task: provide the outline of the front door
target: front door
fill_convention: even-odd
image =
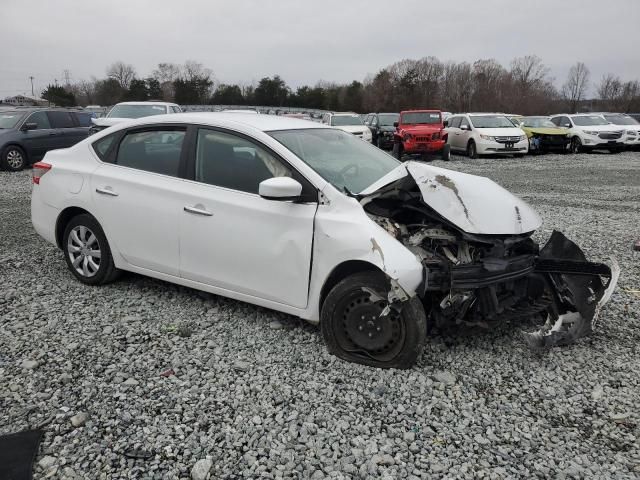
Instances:
[[[22,143],[26,148],[30,161],[34,162],[41,159],[47,151],[58,148],[60,132],[53,128],[45,111],[36,111],[29,115],[27,119],[24,121],[23,125],[28,123],[35,124],[37,128],[26,131],[22,131]]]
[[[96,216],[101,223],[109,242],[114,245],[126,261],[134,266],[175,276],[179,276],[179,242],[178,223],[182,209],[181,193],[187,182],[178,177],[183,142],[186,130],[166,126],[150,129],[132,130],[125,134],[109,162],[102,163],[92,176],[91,183],[92,196],[96,210]],[[100,151],[99,141],[95,148]],[[109,141],[109,137],[104,137],[103,141]]]
[[[192,188],[185,190],[180,221],[180,272],[184,278],[232,291],[300,308],[306,307],[311,259],[314,219],[318,203],[300,203],[264,199],[257,194],[260,181],[273,177],[298,175],[289,166],[257,142],[231,132],[200,128],[197,133]]]

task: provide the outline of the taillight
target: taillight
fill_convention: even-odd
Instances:
[[[52,167],[50,164],[42,162],[38,162],[32,165],[32,182],[39,185],[41,177],[47,173]]]

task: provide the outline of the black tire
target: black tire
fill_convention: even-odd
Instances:
[[[618,154],[622,152],[623,150],[622,148],[616,147],[618,148],[613,148],[609,149],[609,152],[612,154]]]
[[[445,144],[443,147],[441,154],[441,156],[442,160],[446,161],[450,161],[451,159],[451,149],[449,144]]]
[[[26,167],[28,163],[26,153],[23,149],[15,145],[8,145],[2,152],[0,159],[0,168],[10,171],[19,171]]]
[[[580,153],[584,151],[580,138],[576,136],[572,138],[570,146],[570,152],[574,154]]]
[[[381,299],[386,299],[390,287],[387,280],[382,272],[362,272],[348,276],[337,284],[328,294],[322,307],[320,324],[323,337],[330,353],[346,361],[382,368],[410,368],[420,356],[426,341],[427,323],[425,311],[419,298],[415,297],[403,303],[400,313],[393,309],[385,317],[379,316],[387,302],[372,300],[371,295],[366,289],[375,292]]]
[[[384,149],[383,146],[383,140],[381,136],[379,134],[376,139],[376,146],[380,149]]]
[[[402,154],[402,144],[398,142],[394,142],[392,151],[392,155],[399,160],[401,160]]]
[[[71,219],[65,228],[62,245],[65,260],[70,271],[79,281],[88,285],[100,285],[108,283],[116,279],[120,272],[115,266],[107,239],[99,223],[91,215],[81,214]],[[83,259],[78,265],[74,266],[73,258],[85,255],[92,258],[88,262]],[[96,237],[92,243],[90,235],[85,235],[85,238],[80,238],[79,232],[83,228]],[[77,237],[81,240],[80,244],[85,243],[81,253],[72,250],[79,243],[73,239]],[[97,250],[101,257],[94,257],[88,252],[95,252],[94,244],[98,246]],[[87,273],[80,272],[77,268],[87,271]],[[97,264],[97,269],[91,266]],[[79,265],[84,263],[84,268]],[[76,237],[72,237],[75,231]]]
[[[468,157],[471,159],[476,159],[478,158],[477,149],[475,142],[471,139],[468,143],[466,152]]]

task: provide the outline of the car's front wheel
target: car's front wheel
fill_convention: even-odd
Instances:
[[[81,214],[70,220],[65,229],[63,237],[63,248],[67,265],[69,269],[77,279],[86,284],[93,285],[105,284],[115,279],[119,271],[115,266],[105,234],[97,221],[91,216],[87,214]]]
[[[24,151],[19,147],[14,145],[10,145],[4,149],[0,157],[0,167],[7,170],[12,171],[19,171],[26,167],[27,163],[26,155]]]
[[[475,143],[472,139],[468,144],[467,147],[467,156],[471,159],[477,159],[478,157],[477,148]]]
[[[573,137],[570,146],[570,151],[575,154],[580,153],[583,151],[583,147],[580,138],[576,136],[577,137]]]
[[[426,338],[427,323],[425,311],[420,300],[416,297],[402,303],[396,308],[386,308],[389,285],[384,275],[380,272],[362,272],[351,275],[334,286],[325,299],[321,313],[321,330],[329,351],[343,360],[381,368],[410,368],[416,361],[422,352]]]

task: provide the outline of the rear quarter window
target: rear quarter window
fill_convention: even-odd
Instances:
[[[114,143],[115,137],[115,133],[102,138],[92,143],[92,147],[95,152],[102,161],[106,161],[109,152]]]

